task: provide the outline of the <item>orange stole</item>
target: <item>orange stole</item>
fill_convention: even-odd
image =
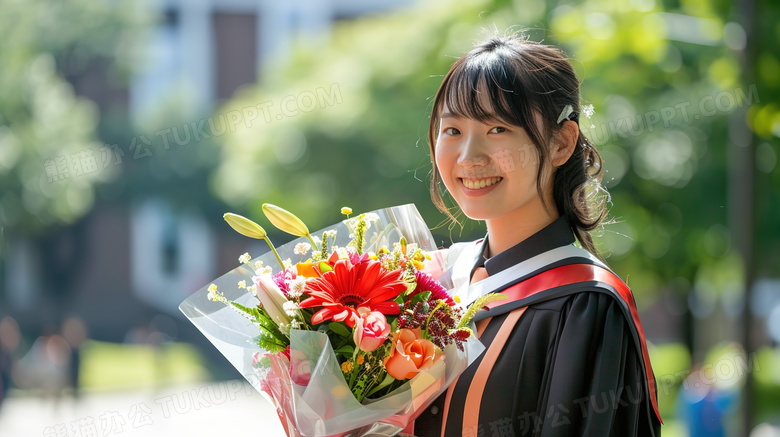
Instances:
[[[496,336],[488,348],[469,386],[464,409],[463,429],[476,427],[478,423],[481,400],[488,377],[493,367],[516,323],[527,308],[523,307],[512,311],[502,324]],[[456,378],[447,390],[442,416],[441,437],[445,435],[448,414],[452,395],[459,378]],[[485,267],[479,267],[475,270],[470,285],[488,277]],[[481,338],[482,334],[493,317],[489,317],[476,322],[477,338]]]

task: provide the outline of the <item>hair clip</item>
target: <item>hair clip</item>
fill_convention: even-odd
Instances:
[[[573,111],[572,105],[566,105],[563,109],[559,116],[557,120],[557,124],[560,124],[561,120],[568,119],[569,116]]]

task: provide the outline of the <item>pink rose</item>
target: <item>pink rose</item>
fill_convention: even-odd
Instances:
[[[307,386],[311,377],[311,364],[306,355],[301,350],[293,350],[289,352],[290,356],[290,377],[295,384]]]
[[[359,307],[357,310],[359,317],[356,323],[353,338],[358,348],[366,352],[370,352],[376,350],[387,338],[392,327],[388,324],[384,314],[378,311],[371,311],[366,307]]]

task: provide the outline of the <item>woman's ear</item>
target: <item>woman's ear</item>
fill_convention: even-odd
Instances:
[[[557,133],[553,142],[551,153],[553,166],[556,167],[560,166],[566,163],[574,151],[577,143],[580,131],[577,122],[570,120],[566,120],[558,134]]]

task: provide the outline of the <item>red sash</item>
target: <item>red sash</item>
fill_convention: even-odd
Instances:
[[[648,396],[651,401],[654,410],[659,420],[663,425],[657,403],[656,384],[647,348],[643,329],[631,290],[622,280],[610,271],[598,265],[582,264],[571,264],[550,269],[520,282],[501,291],[501,293],[507,295],[509,299],[490,302],[486,306],[491,309],[531,296],[539,292],[566,285],[588,281],[598,281],[609,285],[615,289],[618,295],[627,305],[641,344],[641,350],[649,391]]]

